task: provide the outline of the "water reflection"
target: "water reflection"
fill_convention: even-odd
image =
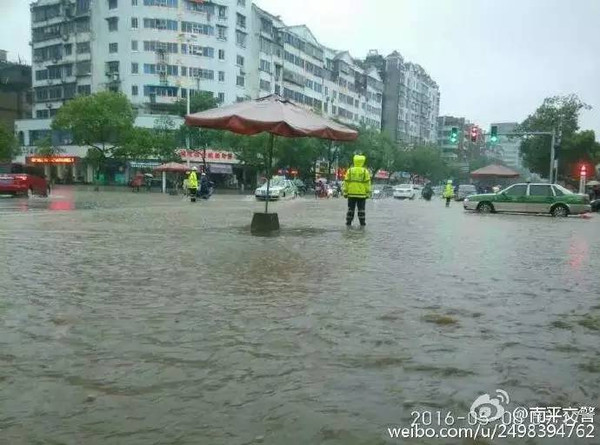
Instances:
[[[600,265],[598,220],[561,220],[523,216],[465,214],[458,205],[446,210],[442,203],[384,201],[367,205],[367,229],[344,229],[345,201],[299,200],[274,204],[283,228],[277,238],[250,237],[248,224],[259,205],[241,196],[220,196],[196,206],[179,197],[145,194],[58,190],[48,199],[0,200],[0,220],[0,256],[6,265],[0,268],[0,388],[0,438],[7,443],[85,443],[144,445],[148,443],[273,444],[282,443],[348,445],[385,443],[385,427],[410,424],[412,410],[446,410],[462,416],[480,394],[501,388],[510,394],[513,406],[592,406],[600,397],[598,379],[600,284],[594,278]],[[38,212],[20,213],[20,207]]]

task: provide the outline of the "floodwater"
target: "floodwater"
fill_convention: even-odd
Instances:
[[[390,439],[387,428],[410,426],[415,411],[465,416],[476,397],[501,389],[509,393],[510,407],[597,406],[600,394],[600,217],[557,219],[541,216],[469,214],[457,203],[447,210],[441,200],[403,202],[387,199],[367,204],[367,230],[346,230],[344,200],[299,199],[274,204],[283,229],[278,237],[252,237],[248,231],[252,212],[263,207],[250,197],[215,195],[210,201],[191,203],[179,197],[143,193],[78,191],[59,187],[50,198],[0,200],[0,444],[205,444],[214,445],[281,444],[365,445],[395,443],[435,444],[492,443],[600,443],[597,439],[518,439],[469,443],[456,439]]]

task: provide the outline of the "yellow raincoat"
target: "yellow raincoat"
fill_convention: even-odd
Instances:
[[[371,177],[369,171],[364,166],[366,159],[365,155],[355,155],[353,159],[354,165],[346,173],[342,189],[343,197],[358,198],[368,198],[371,194]]]

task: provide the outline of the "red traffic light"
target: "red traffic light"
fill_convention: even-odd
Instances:
[[[586,176],[587,170],[587,169],[586,165],[582,165],[580,170],[580,174],[583,176]]]

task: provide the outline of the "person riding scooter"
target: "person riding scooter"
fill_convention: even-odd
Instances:
[[[430,201],[432,197],[433,193],[433,190],[429,182],[424,187],[422,191],[422,196],[424,200]]]
[[[201,175],[200,182],[200,186],[199,197],[206,200],[209,199],[212,193],[212,186],[205,172],[202,172]]]

